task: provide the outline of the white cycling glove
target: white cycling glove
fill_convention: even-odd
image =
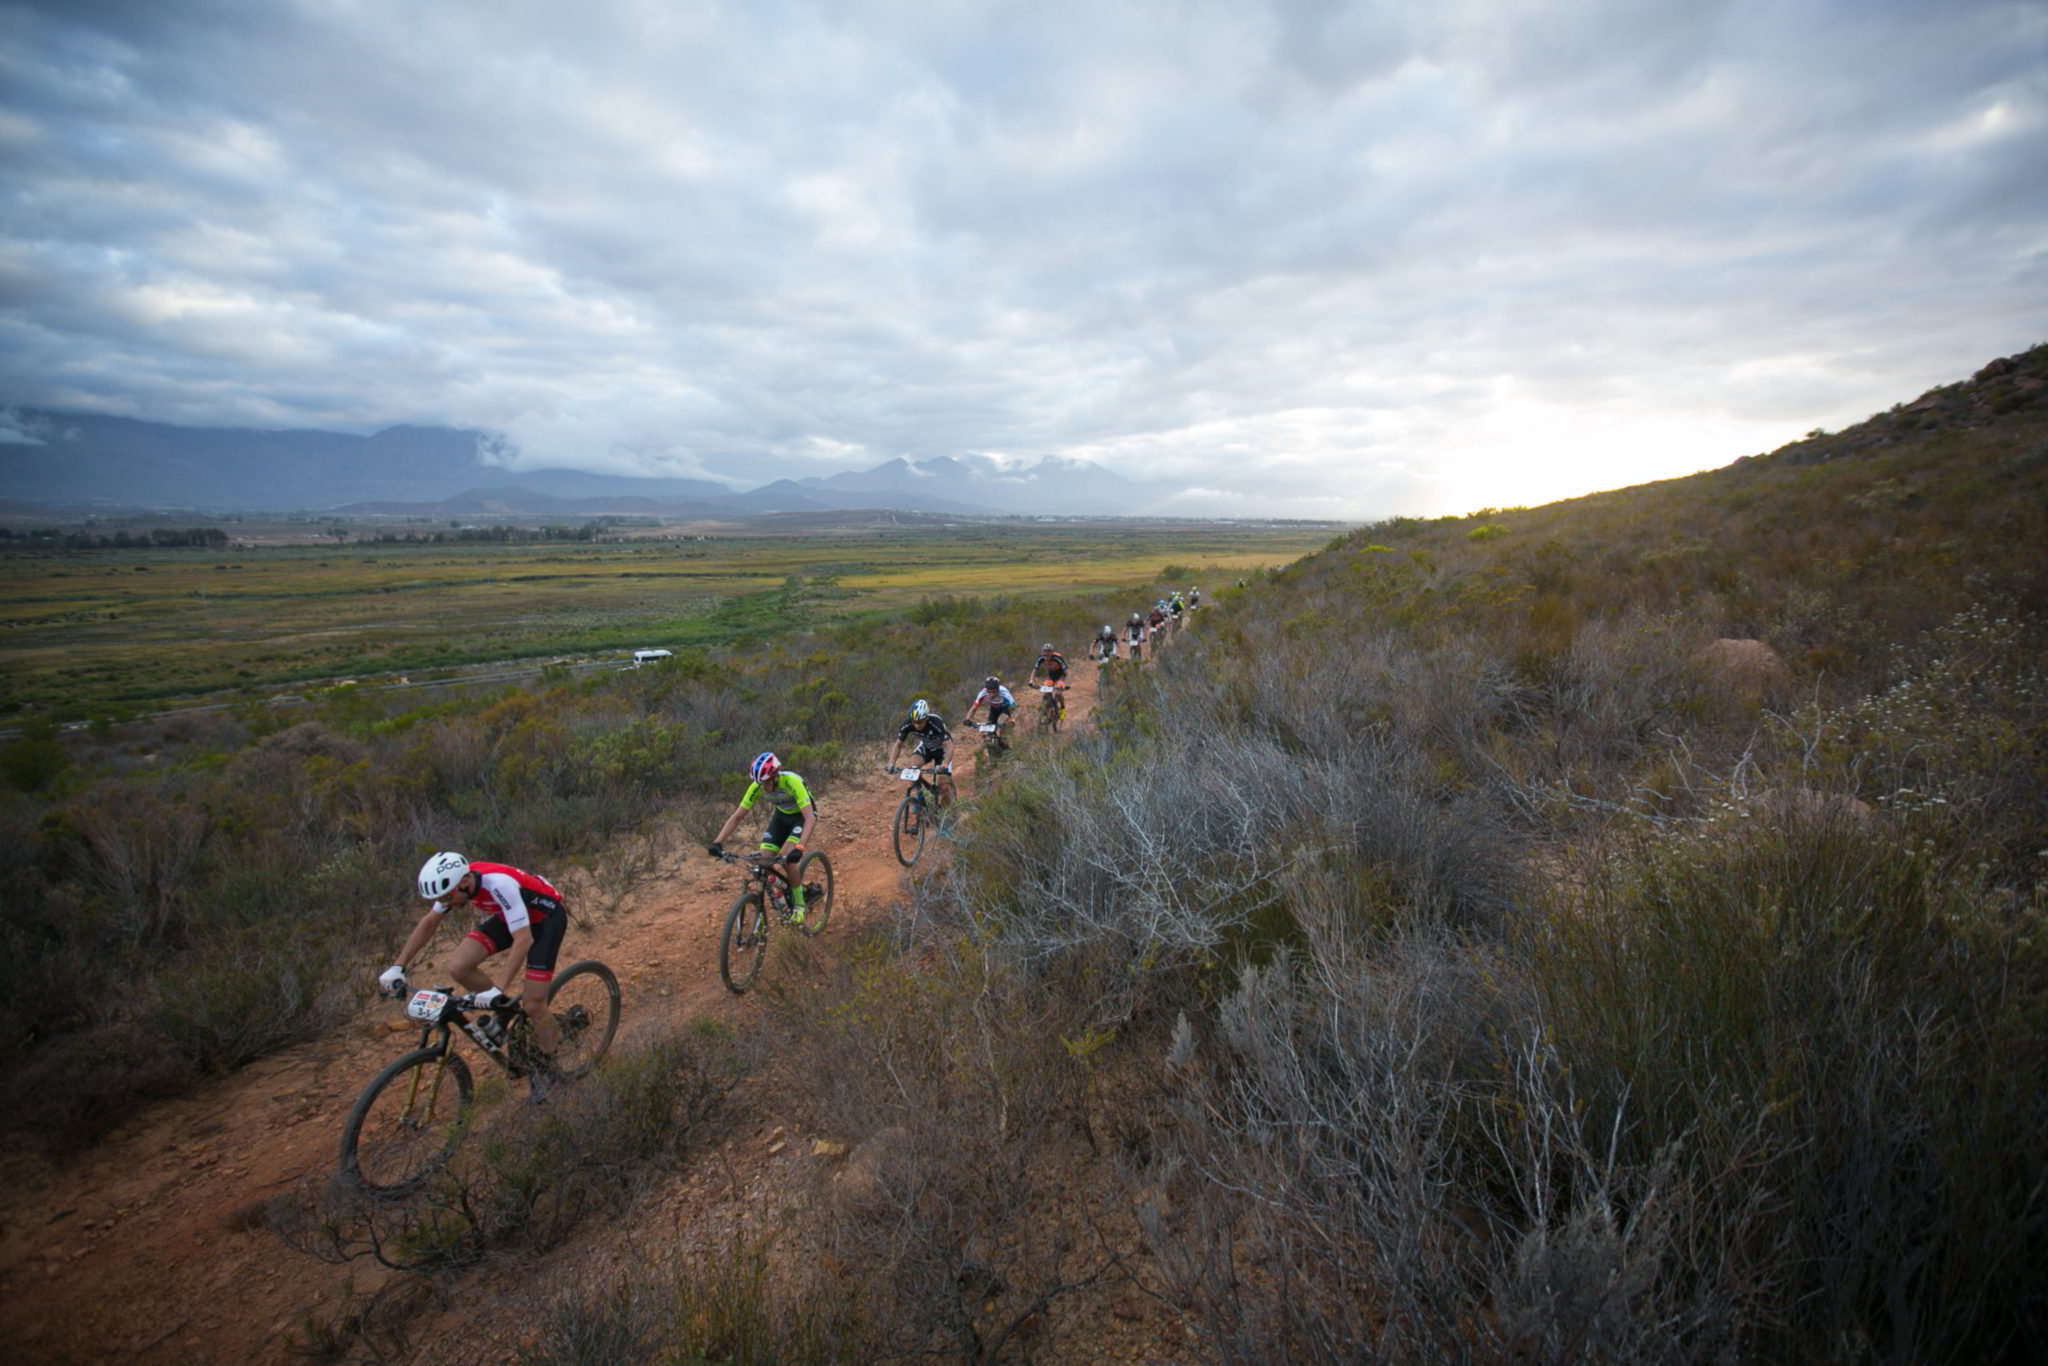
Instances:
[[[380,989],[387,994],[395,994],[403,990],[406,983],[405,969],[401,966],[394,964],[379,976],[378,981]]]
[[[472,998],[472,1007],[479,1009],[489,1009],[502,1002],[510,999],[505,992],[496,987],[492,986],[474,994]]]

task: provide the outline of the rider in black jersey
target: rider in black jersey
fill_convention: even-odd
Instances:
[[[919,699],[910,706],[907,719],[900,729],[889,763],[889,772],[899,772],[899,762],[906,745],[912,746],[912,755],[919,767],[930,767],[938,792],[938,805],[942,810],[952,803],[954,791],[950,760],[951,737],[945,724],[924,699]]]

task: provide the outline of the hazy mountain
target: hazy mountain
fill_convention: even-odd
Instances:
[[[797,481],[806,488],[891,500],[887,505],[947,510],[975,506],[1015,514],[1076,514],[1121,515],[1142,511],[1157,494],[1090,462],[1049,455],[1029,466],[1013,466],[984,455],[943,456],[917,462],[899,458],[868,469]]]
[[[91,501],[212,510],[313,510],[365,504],[437,504],[463,501],[477,487],[511,484],[558,499],[597,500],[607,505],[589,511],[623,511],[620,500],[686,501],[730,495],[726,486],[703,480],[623,477],[560,469],[513,472],[480,459],[478,432],[398,425],[365,437],[322,431],[184,427],[128,419],[27,409],[0,411],[0,497],[51,502]]]
[[[953,516],[1137,513],[1153,501],[1152,492],[1090,462],[1050,456],[1025,466],[977,455],[889,461],[866,470],[769,483],[741,493],[707,480],[621,476],[566,469],[512,470],[481,460],[478,432],[399,425],[365,437],[323,431],[184,427],[128,419],[30,409],[0,409],[0,498],[45,503],[91,503],[202,510],[334,511],[425,516],[725,516],[883,508]]]
[[[554,521],[571,521],[604,516],[673,518],[732,516],[729,495],[714,499],[663,498],[628,494],[580,498],[558,497],[518,485],[466,489],[440,501],[370,501],[338,505],[331,510],[337,514],[445,518],[547,518]]]

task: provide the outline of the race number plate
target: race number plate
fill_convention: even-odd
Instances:
[[[408,1003],[407,1013],[413,1019],[429,1023],[438,1023],[450,999],[447,993],[427,989],[423,989],[416,992]]]
[[[905,768],[900,771],[900,778],[906,782],[915,782],[921,776],[921,770],[917,768]]]
[[[995,734],[997,727],[993,724],[983,724],[978,726],[978,730],[983,734]]]

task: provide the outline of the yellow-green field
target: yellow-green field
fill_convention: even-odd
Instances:
[[[780,632],[859,613],[896,610],[935,597],[1046,597],[1130,587],[1136,599],[1169,569],[1212,592],[1260,568],[1288,563],[1329,540],[1330,527],[1025,523],[933,529],[792,529],[791,534],[586,543],[305,545],[141,550],[12,551],[0,556],[0,712],[85,715],[178,697],[249,693],[300,682],[377,673],[460,668],[490,661],[624,653],[644,645],[675,648]]]

